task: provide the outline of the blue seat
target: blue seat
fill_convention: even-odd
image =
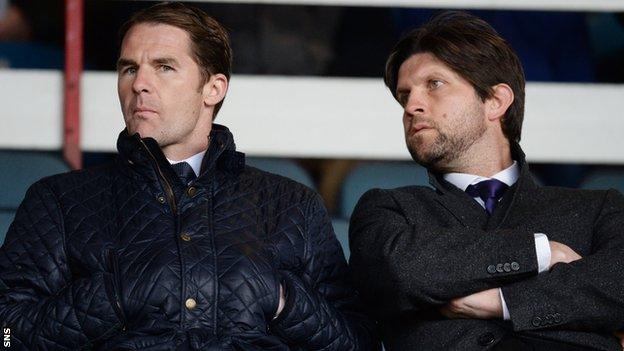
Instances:
[[[349,244],[348,231],[349,221],[345,219],[339,218],[333,218],[332,223],[336,236],[342,247],[344,255],[347,261],[348,261],[350,254]]]
[[[622,193],[624,193],[624,170],[596,170],[588,174],[581,183],[580,187],[583,189],[605,189],[613,188],[618,190]]]
[[[411,185],[429,185],[427,170],[423,167],[413,162],[366,162],[355,167],[347,176],[342,186],[340,200],[340,216],[344,218],[349,218],[359,198],[368,190],[374,188],[393,188]]]
[[[5,236],[9,226],[13,219],[16,210],[23,199],[26,191],[31,184],[40,179],[49,175],[66,172],[69,168],[60,157],[50,153],[40,152],[14,151],[4,150],[0,152],[0,243],[4,241]]]
[[[50,69],[62,69],[64,64],[64,53],[62,48],[53,45],[29,42],[4,42],[0,44],[0,60],[10,68],[27,68]]]
[[[290,159],[279,158],[246,157],[246,164],[268,172],[284,176],[288,178],[292,179],[309,187],[315,190],[315,187],[311,177],[305,170],[294,161]]]

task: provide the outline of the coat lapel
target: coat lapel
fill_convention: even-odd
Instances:
[[[488,216],[481,206],[476,202],[470,196],[460,189],[430,171],[429,176],[429,182],[436,190],[437,196],[435,200],[445,208],[465,227],[482,228],[486,222]]]
[[[515,143],[511,145],[512,158],[518,162],[520,168],[520,172],[518,180],[509,190],[495,209],[491,216],[488,216],[485,210],[472,198],[463,191],[443,179],[441,175],[430,172],[429,177],[430,184],[436,189],[437,196],[436,201],[449,211],[461,224],[467,227],[490,229],[496,229],[502,227],[509,227],[512,223],[509,222],[514,218],[514,212],[521,211],[526,215],[528,206],[525,206],[530,199],[530,193],[538,187],[529,171],[529,167],[525,160],[525,155],[518,144]]]
[[[518,162],[520,169],[520,173],[517,182],[510,188],[494,211],[487,224],[486,229],[497,229],[501,227],[512,227],[512,218],[518,218],[517,213],[522,213],[522,218],[526,218],[527,214],[531,213],[532,209],[529,203],[527,207],[527,201],[530,203],[531,195],[538,187],[534,180],[529,170],[529,166],[525,159],[525,155],[518,144],[512,144],[512,158]]]

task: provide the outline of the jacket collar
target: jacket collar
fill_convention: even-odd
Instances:
[[[506,221],[511,208],[520,200],[527,191],[538,188],[532,177],[525,155],[523,151],[518,143],[511,143],[511,150],[512,158],[517,161],[520,169],[520,173],[517,182],[509,189],[507,194],[501,201],[502,206],[498,206],[488,221],[486,214],[478,203],[463,191],[443,179],[442,174],[429,171],[429,182],[435,189],[438,195],[437,201],[454,215],[463,225],[473,227],[482,227],[484,223],[488,222],[488,227],[498,227]]]
[[[120,134],[117,143],[117,147],[122,164],[129,165],[139,175],[152,179],[158,178],[160,174],[171,182],[178,179],[155,139],[151,138],[141,138],[137,132],[131,136],[125,128]],[[217,124],[213,124],[211,132],[209,136],[210,140],[209,147],[204,157],[199,178],[202,178],[216,169],[222,170],[234,174],[241,172],[244,168],[244,154],[236,151],[236,148],[232,134],[227,127]]]

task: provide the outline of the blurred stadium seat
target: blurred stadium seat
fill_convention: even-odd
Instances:
[[[374,188],[393,188],[410,185],[420,185],[429,186],[427,170],[413,162],[408,162],[369,162],[363,163],[354,168],[346,177],[342,187],[341,194],[339,212],[340,216],[344,218],[349,218],[359,198],[368,190]]]
[[[589,173],[589,175],[585,177],[580,186],[583,189],[607,189],[612,188],[616,189],[622,193],[624,193],[624,170],[620,169],[621,170],[597,170]]]
[[[333,218],[332,223],[336,236],[342,247],[346,260],[348,261],[350,254],[348,236],[348,231],[349,221],[345,219],[337,218]]]
[[[315,187],[311,177],[305,170],[294,161],[290,159],[280,158],[270,158],[248,157],[246,159],[246,164],[250,166],[255,167],[268,172],[284,176],[303,184],[315,190]]]
[[[0,42],[0,66],[3,68],[21,69],[26,68],[51,69],[62,69],[64,62],[64,54],[62,50],[54,45],[34,43],[8,42]]]
[[[0,150],[0,243],[4,241],[4,238],[9,226],[12,221],[16,210],[23,199],[26,191],[31,184],[44,177],[50,175],[69,171],[69,167],[64,162],[61,158],[50,153]]]

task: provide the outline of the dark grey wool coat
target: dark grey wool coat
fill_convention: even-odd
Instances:
[[[372,189],[361,198],[351,219],[350,238],[352,275],[374,316],[378,318],[387,350],[480,350],[492,348],[504,337],[513,336],[555,341],[561,345],[577,345],[602,350],[622,350],[612,331],[624,329],[624,197],[615,190],[591,191],[537,186],[532,178],[520,147],[515,145],[513,155],[522,168],[519,180],[508,190],[491,217],[468,195],[436,175],[429,175],[432,187],[412,186],[388,190]],[[488,289],[501,287],[511,315],[511,320],[448,319],[439,314],[438,308],[452,299]],[[556,264],[548,271],[538,275],[534,233],[545,233],[549,239],[566,244],[581,255],[583,259],[567,264]]]

